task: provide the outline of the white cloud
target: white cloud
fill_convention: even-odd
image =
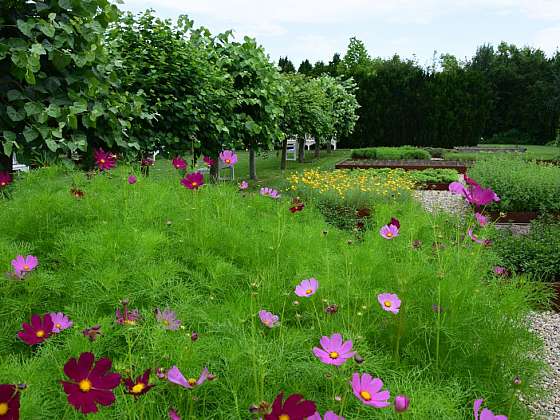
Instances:
[[[533,46],[540,48],[548,54],[554,54],[560,46],[560,26],[553,27],[547,28],[538,32],[535,37]]]

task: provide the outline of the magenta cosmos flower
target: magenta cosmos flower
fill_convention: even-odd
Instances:
[[[22,323],[22,327],[23,331],[18,332],[18,337],[27,344],[32,346],[43,342],[53,333],[53,323],[49,314],[44,315],[43,320],[39,315],[35,314],[31,318],[31,324]]]
[[[339,416],[332,411],[327,411],[322,418],[319,412],[315,412],[314,416],[307,417],[306,420],[345,420],[345,418],[341,416]]]
[[[384,293],[378,295],[378,301],[383,309],[392,313],[397,314],[401,305],[401,301],[396,294]]]
[[[267,326],[268,328],[272,328],[276,326],[278,324],[279,320],[279,319],[278,315],[275,315],[265,310],[260,310],[258,314],[261,321],[263,325]]]
[[[265,420],[302,420],[314,415],[316,411],[316,405],[313,401],[305,400],[303,396],[298,394],[294,394],[288,397],[284,403],[283,400],[283,393],[280,393],[273,402],[272,406],[272,410],[270,414],[265,415]]]
[[[453,182],[449,184],[449,191],[454,194],[463,196],[469,203],[478,207],[489,204],[494,201],[496,202],[500,201],[500,199],[493,190],[489,188],[485,189],[473,180],[465,176],[465,180],[467,183],[467,188],[459,182]]]
[[[480,409],[483,403],[483,399],[479,399],[474,402],[473,410],[474,412],[474,420],[507,420],[507,416],[503,415],[495,415],[490,409],[484,408],[480,414]]]
[[[116,156],[108,152],[106,152],[102,149],[96,149],[94,153],[95,160],[98,167],[101,171],[108,170],[112,169],[116,164]]]
[[[135,309],[129,312],[128,305],[128,301],[124,299],[121,303],[123,307],[122,313],[120,308],[116,308],[116,315],[117,323],[124,325],[135,325],[137,321],[138,321],[140,317],[138,309]]]
[[[222,161],[224,165],[229,167],[234,165],[237,163],[238,159],[237,155],[233,151],[229,150],[223,150],[219,155],[220,160]]]
[[[178,414],[174,409],[170,409],[168,413],[169,417],[170,420],[181,420],[181,418]]]
[[[97,405],[109,406],[116,400],[112,390],[119,385],[122,377],[117,373],[108,372],[111,368],[112,364],[110,360],[106,358],[102,358],[95,362],[95,357],[91,352],[81,353],[78,360],[74,358],[69,359],[64,368],[64,372],[71,381],[61,381],[69,403],[84,414],[99,412]]]
[[[389,406],[389,401],[390,395],[389,391],[381,391],[384,383],[378,378],[372,378],[372,376],[366,373],[360,377],[360,373],[354,373],[350,383],[356,397],[365,404],[377,408],[381,408]]]
[[[154,385],[149,383],[149,378],[151,369],[147,369],[147,370],[133,382],[132,378],[128,378],[124,379],[124,384],[127,388],[127,392],[137,398],[138,397],[148,392]]]
[[[0,172],[0,188],[2,188],[6,187],[10,184],[12,183],[12,176],[7,172]]]
[[[315,294],[319,286],[318,281],[314,278],[310,278],[304,280],[296,286],[295,291],[295,295],[302,297],[309,297]]]
[[[408,410],[410,403],[410,402],[409,398],[403,395],[399,395],[395,397],[394,404],[395,410],[400,413]]]
[[[495,275],[507,277],[509,275],[509,271],[507,268],[500,266],[495,266],[493,270]]]
[[[56,333],[60,333],[62,331],[71,327],[72,327],[73,323],[66,315],[61,312],[55,313],[54,312],[49,314],[51,318],[53,325],[52,332]]]
[[[167,373],[167,379],[168,381],[189,389],[191,389],[204,383],[208,379],[209,375],[208,369],[204,368],[200,375],[198,379],[192,378],[186,379],[177,366],[173,366]]]
[[[137,181],[137,177],[134,175],[130,175],[128,178],[128,183],[131,185],[135,184]]]
[[[313,347],[313,352],[316,357],[320,359],[322,363],[338,366],[342,365],[347,360],[353,357],[356,352],[351,351],[353,344],[351,340],[343,342],[342,335],[338,333],[334,333],[331,337],[323,336],[320,341],[322,349],[317,347]]]
[[[101,327],[100,325],[95,325],[95,326],[88,328],[84,329],[81,333],[91,341],[95,341],[98,335],[101,335]]]
[[[34,270],[38,265],[38,260],[36,256],[29,255],[25,257],[18,255],[15,259],[11,261],[12,266],[17,277],[22,278],[28,273]]]
[[[165,329],[172,330],[178,330],[181,324],[181,321],[176,318],[176,313],[166,308],[162,313],[158,307],[156,310],[156,319],[163,324]]]
[[[181,179],[181,184],[187,188],[192,190],[196,190],[203,185],[204,185],[204,177],[202,173],[200,172],[196,172],[185,175],[185,178]]]
[[[209,168],[211,167],[215,164],[215,160],[210,157],[206,156],[203,157],[203,161]]]
[[[19,389],[17,385],[5,384],[0,384],[0,419],[5,420],[19,420],[20,400],[20,396]]]
[[[399,236],[400,223],[399,220],[393,217],[387,225],[383,226],[380,230],[380,235],[384,238],[389,240]]]
[[[485,246],[490,246],[492,243],[492,241],[488,239],[481,239],[475,234],[474,234],[472,229],[468,229],[467,235],[471,238],[471,240],[479,244],[481,244]]]
[[[187,166],[187,164],[185,160],[178,156],[172,160],[172,165],[173,165],[175,169],[182,170],[186,170]]]
[[[246,181],[242,181],[239,185],[239,190],[247,190],[249,186],[248,182]]]
[[[478,212],[476,212],[475,215],[475,217],[477,221],[480,226],[485,226],[487,223],[488,225],[488,218],[485,216]]]
[[[260,189],[260,195],[262,196],[269,197],[275,199],[281,198],[280,197],[280,195],[277,190],[271,188],[265,187],[264,187]]]

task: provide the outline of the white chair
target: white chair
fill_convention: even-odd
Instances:
[[[316,145],[316,142],[314,138],[310,136],[306,136],[305,138],[305,142],[304,147],[306,147],[309,152],[311,146]]]
[[[297,151],[298,143],[296,139],[288,139],[287,141],[287,145],[286,160],[289,161],[296,161],[297,159]]]
[[[333,145],[333,150],[337,150],[337,141],[333,138],[332,137],[331,142],[330,140],[332,147]]]
[[[12,166],[14,171],[18,171],[27,172],[29,171],[29,167],[23,164],[18,163],[15,153],[11,156],[13,156],[12,161]]]

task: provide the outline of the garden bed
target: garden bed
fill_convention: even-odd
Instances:
[[[498,221],[501,223],[529,223],[533,220],[537,219],[541,213],[528,211],[529,212],[504,212],[490,211],[485,213],[493,222]]]
[[[429,183],[424,183],[420,184],[417,188],[417,190],[423,190],[442,191],[448,191],[449,187],[449,183],[445,183],[445,182],[441,183],[433,182],[427,182]]]
[[[335,165],[335,169],[373,169],[380,168],[403,169],[407,171],[412,170],[437,169],[455,169],[460,173],[465,174],[467,170],[468,166],[466,162],[443,160],[373,160],[351,159],[347,159],[340,162]]]

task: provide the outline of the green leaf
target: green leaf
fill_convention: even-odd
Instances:
[[[70,0],[59,0],[58,3],[59,7],[66,10],[71,10],[72,8],[72,4]]]
[[[25,98],[21,92],[17,90],[13,89],[7,92],[7,97],[10,102],[18,100],[26,99]]]
[[[39,133],[32,127],[26,126],[23,132],[23,135],[27,142],[29,143],[36,139],[39,135]]]
[[[58,118],[61,114],[61,110],[59,106],[51,103],[48,107],[47,110],[48,117],[49,116],[54,118]]]
[[[17,122],[22,121],[25,117],[26,115],[24,110],[17,110],[11,106],[7,106],[6,109],[7,114],[11,121]]]
[[[27,102],[24,106],[24,108],[27,114],[27,116],[32,116],[42,112],[43,108],[43,107],[40,103],[36,102]]]
[[[62,70],[69,65],[71,61],[71,57],[67,54],[59,51],[58,50],[53,52],[52,57],[52,61],[57,70]]]
[[[45,141],[45,142],[47,146],[52,152],[56,152],[58,148],[58,146],[56,142],[52,139],[50,138],[46,140]]]
[[[46,51],[42,44],[38,43],[35,43],[31,46],[30,51],[31,53],[37,55],[41,55],[46,54]]]
[[[4,130],[3,132],[3,136],[6,141],[8,141],[12,142],[16,140],[16,133],[13,132],[8,130]]]
[[[76,115],[87,111],[87,103],[83,102],[74,102],[74,104],[73,105],[69,107],[70,113]]]
[[[50,23],[43,20],[42,20],[38,23],[38,27],[41,32],[45,35],[50,38],[54,37],[55,33],[55,29],[53,25]]]
[[[5,141],[3,144],[3,145],[4,154],[7,156],[11,156],[13,148],[13,142],[11,141]]]
[[[49,133],[50,131],[48,126],[36,126],[36,128],[39,132],[40,133],[42,138],[45,139],[48,137],[49,137]]]
[[[72,114],[71,114],[69,115],[68,116],[68,126],[73,129],[76,130],[78,127],[78,123],[77,116]]]
[[[28,69],[26,72],[25,76],[25,80],[30,84],[34,86],[36,82],[34,74],[31,70]]]
[[[29,21],[24,21],[20,19],[18,19],[16,23],[17,26],[20,31],[21,32],[26,36],[30,38],[34,37],[33,36],[32,31],[35,25],[35,23],[33,19],[29,19]]]

